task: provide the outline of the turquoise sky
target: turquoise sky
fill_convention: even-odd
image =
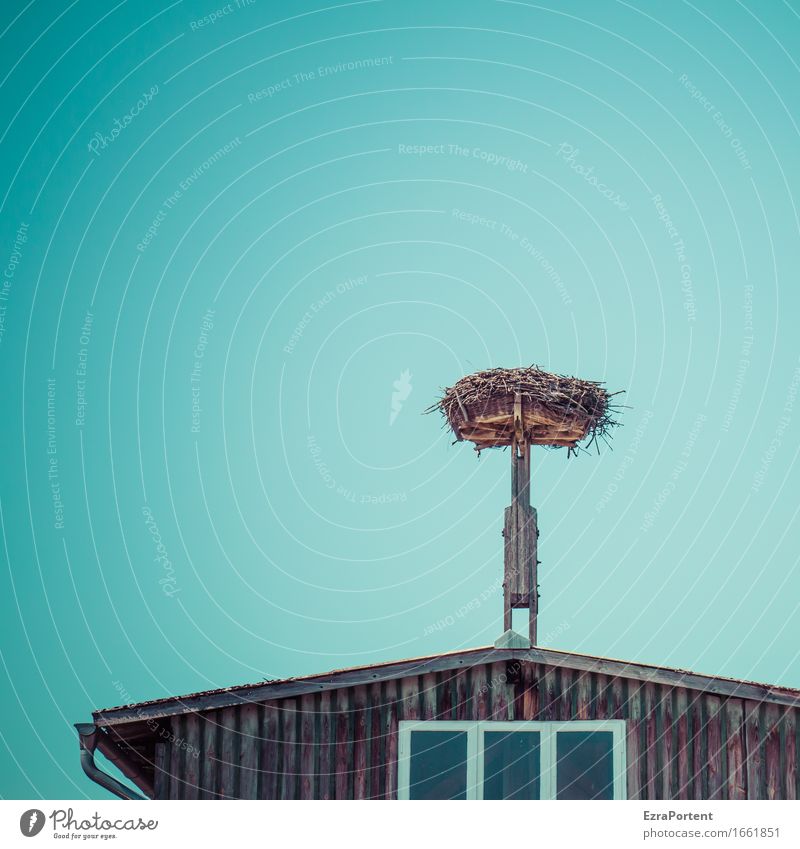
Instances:
[[[3,737],[0,794],[6,797],[105,797],[80,771],[73,725],[99,707],[209,688],[491,644],[501,631],[502,511],[509,498],[508,455],[453,444],[436,416],[421,415],[443,387],[475,369],[533,364],[626,389],[623,425],[599,456],[536,450],[532,498],[540,514],[541,642],[557,648],[800,687],[798,530],[800,342],[798,327],[800,2],[700,2],[348,2],[39,2],[5,2],[1,30],[0,364],[3,459],[0,494]]]

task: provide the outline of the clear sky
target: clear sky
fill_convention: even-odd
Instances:
[[[800,687],[798,531],[800,340],[797,323],[800,4],[741,2],[373,2],[5,3],[2,28],[0,363],[3,461],[0,477],[0,621],[2,625],[0,792],[7,797],[103,797],[81,773],[73,724],[95,708],[221,686],[490,644],[501,632],[502,511],[509,499],[508,455],[452,444],[438,417],[421,415],[443,388],[474,369],[532,364],[625,389],[622,426],[598,456],[536,450],[532,494],[540,523],[541,642],[557,648]]]

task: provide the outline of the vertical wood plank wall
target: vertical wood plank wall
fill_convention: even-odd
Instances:
[[[800,753],[796,709],[763,702],[724,697],[687,689],[563,668],[510,661],[422,675],[172,718],[172,739],[158,743],[155,783],[157,798],[357,799],[397,798],[398,722],[411,719],[472,720],[532,720],[625,719],[627,724],[627,791],[630,799],[797,799],[800,795],[798,764]]]

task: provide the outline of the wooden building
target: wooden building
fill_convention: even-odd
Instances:
[[[259,799],[531,798],[724,799],[796,799],[800,790],[797,765],[800,749],[797,727],[800,691],[658,667],[544,649],[490,647],[418,659],[347,669],[325,674],[212,691],[94,712],[94,724],[80,726],[86,762],[96,745],[148,797],[160,799],[246,798]]]
[[[457,436],[475,440],[477,447],[511,442],[512,502],[504,517],[504,632],[495,646],[212,691],[96,711],[92,723],[79,725],[82,765],[89,776],[123,799],[139,796],[96,766],[94,752],[103,752],[146,797],[160,799],[237,798],[260,799],[640,799],[644,800],[797,799],[798,783],[800,691],[538,647],[537,514],[530,504],[530,446],[572,444],[593,424],[604,427],[607,400],[598,387],[523,369],[518,392],[467,405],[475,380],[449,406]],[[557,399],[595,397],[593,419],[577,416],[573,406],[542,412],[541,402],[555,384]],[[516,371],[477,375],[478,388],[514,382]],[[512,631],[513,609],[529,609],[528,636]]]

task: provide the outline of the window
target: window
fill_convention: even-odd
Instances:
[[[467,787],[468,735],[466,731],[453,731],[431,730],[424,733],[411,733],[410,770],[410,786],[414,788],[413,794],[415,799],[467,799]]]
[[[624,720],[605,721],[541,722],[516,722],[404,721],[399,724],[398,794],[400,799],[508,799],[515,800],[560,799],[626,799]]]
[[[483,730],[483,778],[482,783],[484,799],[499,800],[504,799],[535,800],[540,798],[541,753],[541,732],[522,730],[487,730]]]

